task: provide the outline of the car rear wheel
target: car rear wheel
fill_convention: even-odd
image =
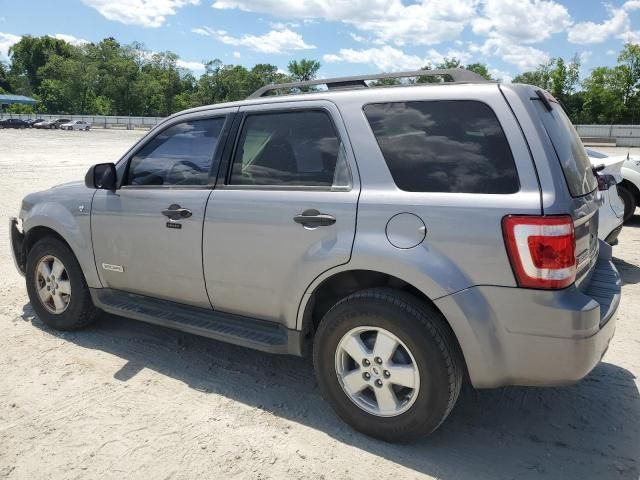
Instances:
[[[453,335],[442,316],[431,306],[404,292],[390,289],[372,289],[355,293],[338,302],[322,319],[314,340],[314,365],[321,391],[338,415],[356,430],[382,440],[403,442],[432,432],[445,420],[457,400],[463,377],[463,362]]]
[[[618,185],[617,188],[618,194],[622,201],[624,205],[624,210],[623,221],[626,222],[633,217],[636,207],[636,200],[632,192],[622,186]]]
[[[54,237],[46,237],[36,242],[30,250],[27,257],[26,274],[27,291],[33,308],[38,317],[47,325],[58,330],[75,330],[88,325],[94,321],[97,316],[98,311],[94,306],[80,266],[71,250],[64,242]]]

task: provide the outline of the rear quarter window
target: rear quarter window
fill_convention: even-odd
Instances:
[[[402,190],[414,192],[436,192],[498,194],[509,194],[519,191],[519,183],[514,160],[508,142],[496,116],[490,106],[478,101],[450,100],[435,101],[398,102],[366,105],[364,111],[396,185]]]

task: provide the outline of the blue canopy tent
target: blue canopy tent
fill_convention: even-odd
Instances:
[[[0,109],[5,110],[9,105],[14,104],[19,104],[30,105],[35,106],[37,102],[35,99],[28,97],[20,95],[12,95],[0,94]]]

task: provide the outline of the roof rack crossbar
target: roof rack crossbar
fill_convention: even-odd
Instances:
[[[461,83],[468,82],[489,82],[484,77],[472,71],[460,68],[453,68],[451,69],[423,70],[376,74],[335,78],[277,84],[272,84],[264,86],[252,93],[248,98],[257,98],[266,96],[269,92],[297,88],[301,88],[319,85],[326,85],[329,90],[333,90],[355,88],[367,88],[366,80],[396,79],[425,76],[440,77],[444,76],[452,78],[453,82],[457,82]]]

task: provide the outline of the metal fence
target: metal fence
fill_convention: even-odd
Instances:
[[[0,114],[0,119],[13,118],[28,119],[41,118],[47,120],[54,120],[59,118],[63,118],[73,120],[81,120],[91,123],[93,128],[115,128],[132,129],[139,128],[150,129],[164,119],[161,117],[141,117],[119,116],[74,115],[60,115],[38,114]]]
[[[150,129],[162,121],[165,117],[146,117],[79,115],[22,114],[0,114],[0,119],[9,118],[18,118],[26,120],[32,118],[42,118],[46,120],[54,120],[58,118],[67,118],[71,120],[81,120],[91,123],[93,128],[114,128],[133,129],[137,128]],[[591,144],[600,142],[623,147],[640,147],[640,125],[575,125],[581,138],[588,139]]]
[[[600,139],[604,142],[610,142],[616,146],[627,147],[640,147],[640,125],[576,125],[577,131],[582,139],[596,140]]]

